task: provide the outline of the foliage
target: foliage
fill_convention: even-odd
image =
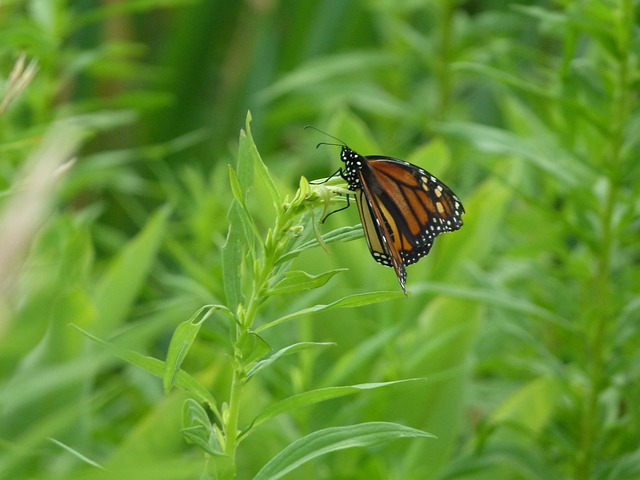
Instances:
[[[638,388],[640,325],[638,107],[640,43],[637,0],[563,2],[339,1],[232,2],[188,0],[149,0],[134,2],[15,0],[0,6],[0,149],[0,478],[207,478],[214,475],[263,478],[578,479],[640,479]],[[370,260],[353,209],[317,221],[340,205],[340,178],[318,186],[303,179],[327,177],[339,167],[338,154],[301,127],[310,123],[342,139],[359,152],[399,156],[434,173],[457,192],[467,211],[461,231],[439,237],[430,255],[408,270],[408,300],[400,293],[393,272]],[[249,108],[254,120],[234,142]]]

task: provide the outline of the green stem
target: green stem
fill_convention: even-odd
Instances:
[[[224,447],[225,459],[221,464],[219,472],[219,477],[224,480],[231,480],[236,478],[236,455],[238,444],[240,410],[246,370],[246,360],[243,356],[243,351],[238,344],[250,330],[254,323],[258,309],[263,299],[263,295],[270,278],[277,255],[277,248],[281,239],[282,225],[285,220],[278,214],[275,228],[265,243],[264,257],[263,262],[255,273],[251,294],[245,312],[241,314],[235,330],[236,336],[234,343],[234,359],[233,363],[234,369],[232,377],[228,408],[224,417],[224,423],[225,443]]]
[[[233,373],[229,403],[225,425],[225,446],[224,450],[226,462],[224,463],[224,467],[220,474],[220,479],[234,479],[236,476],[236,456],[238,432],[238,425],[240,410],[240,399],[242,392],[243,382],[240,373],[237,369]]]
[[[592,291],[590,307],[587,353],[587,361],[590,384],[585,401],[581,428],[580,451],[576,466],[575,479],[590,479],[597,458],[596,445],[600,427],[599,420],[598,403],[601,393],[606,387],[605,371],[607,360],[606,348],[608,336],[607,329],[612,323],[613,312],[611,299],[612,285],[611,262],[615,240],[614,224],[614,212],[617,201],[620,168],[624,139],[624,131],[629,115],[630,96],[629,65],[629,51],[628,37],[624,37],[619,47],[624,53],[620,60],[615,94],[613,103],[611,139],[609,161],[605,168],[608,174],[609,186],[601,216],[602,234],[599,250],[600,254],[592,282]],[[626,11],[633,18],[631,0],[623,0]],[[623,28],[631,28],[631,25],[619,25]]]

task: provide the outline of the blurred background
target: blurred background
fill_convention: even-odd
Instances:
[[[238,478],[250,478],[272,457],[297,438],[321,428],[370,421],[392,421],[428,431],[439,438],[402,440],[376,448],[349,449],[306,464],[285,478],[343,479],[640,479],[640,334],[640,216],[639,5],[637,0],[578,1],[412,0],[131,0],[9,0],[0,9],[0,478],[196,478],[204,468],[203,452],[185,442],[179,430],[184,391],[164,395],[160,380],[122,361],[71,326],[76,325],[105,340],[162,361],[173,330],[204,304],[225,303],[219,254],[226,238],[230,200],[228,165],[235,165],[239,134],[250,109],[255,143],[282,196],[294,194],[300,178],[324,178],[340,167],[338,148],[314,146],[328,139],[303,127],[308,123],[337,136],[361,154],[382,154],[406,159],[437,175],[458,194],[466,209],[462,230],[439,237],[430,255],[408,270],[409,298],[309,317],[269,331],[266,339],[274,349],[299,341],[336,342],[335,347],[287,357],[248,385],[241,422],[245,425],[271,402],[314,388],[421,377],[426,380],[334,400],[283,415],[263,426],[238,449]],[[265,322],[295,310],[356,293],[399,288],[393,271],[374,262],[361,239],[304,252],[294,266],[317,275],[328,268],[348,268],[323,288],[266,303],[260,317]],[[227,401],[229,384],[228,339],[216,319],[204,327],[183,367],[207,386],[220,403]],[[258,185],[248,204],[264,235],[275,217]],[[321,233],[360,222],[354,206],[319,225]]]

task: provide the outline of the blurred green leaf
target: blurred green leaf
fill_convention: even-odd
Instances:
[[[71,325],[93,341],[105,347],[109,351],[121,359],[128,363],[144,370],[160,379],[164,378],[165,364],[160,360],[147,356],[142,355],[136,352],[122,348],[112,343],[107,342],[91,334],[75,325]],[[215,399],[207,389],[199,382],[190,375],[181,369],[175,379],[175,385],[191,393],[201,401],[205,402],[211,407],[214,412],[217,412],[217,404]]]
[[[454,285],[437,282],[422,282],[412,285],[412,293],[417,294],[423,292],[433,292],[463,299],[472,300],[505,308],[537,317],[549,322],[553,323],[569,331],[575,331],[576,326],[566,319],[527,300],[518,298],[511,292],[492,289],[487,289],[480,287],[462,287]]]
[[[98,463],[92,460],[86,456],[74,449],[60,441],[53,438],[48,438],[51,442],[68,452],[73,456],[83,462],[91,466],[99,469],[104,470],[104,468]]]
[[[393,56],[372,52],[350,52],[348,53],[313,59],[264,90],[259,97],[260,102],[270,102],[283,95],[305,90],[311,86],[316,85],[332,77],[345,76],[350,72],[356,71],[362,72],[390,66],[394,61]]]
[[[562,152],[550,145],[541,144],[537,139],[524,139],[511,132],[501,129],[478,124],[462,123],[439,124],[438,131],[451,135],[463,137],[473,144],[479,151],[497,154],[512,155],[530,162],[535,166],[552,175],[566,187],[574,187],[588,177],[583,167],[578,167],[575,162],[567,161],[560,162],[558,157],[566,157],[568,153]],[[577,167],[570,170],[565,166],[573,164]]]
[[[142,231],[124,247],[122,251],[111,261],[106,271],[98,281],[96,287],[93,292],[93,296],[98,316],[96,326],[98,333],[103,335],[108,334],[124,322],[136,299],[152,267],[158,253],[165,230],[170,211],[169,207],[164,207],[153,215]]]
[[[333,385],[346,382],[360,371],[365,370],[378,358],[383,354],[385,348],[394,341],[403,325],[398,324],[387,328],[386,328],[366,338],[336,361],[324,375],[319,383],[323,385]]]
[[[557,379],[547,378],[538,378],[519,389],[507,398],[491,415],[490,420],[496,424],[518,425],[525,427],[533,432],[538,433],[546,426],[552,414],[556,410],[561,392]]]

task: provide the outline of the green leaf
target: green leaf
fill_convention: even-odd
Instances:
[[[213,455],[222,455],[224,454],[215,433],[215,429],[210,420],[204,408],[199,403],[192,399],[188,399],[183,403],[182,418],[182,427],[181,432],[189,443],[193,443],[197,445],[206,452]]]
[[[502,291],[494,288],[490,289],[475,287],[466,287],[438,282],[421,282],[414,284],[412,290],[414,294],[425,292],[433,292],[458,298],[477,301],[487,305],[492,305],[503,308],[512,310],[536,317],[561,327],[569,331],[577,331],[576,325],[552,311],[539,306],[525,299],[518,298],[513,292],[506,290]]]
[[[48,438],[48,440],[70,453],[70,454],[86,464],[98,469],[103,470],[105,469],[101,465],[82,454],[78,451],[62,442],[53,438]]]
[[[231,165],[228,165],[229,178],[230,184],[234,198],[241,204],[244,205],[246,200],[246,193],[243,188],[237,173]]]
[[[524,92],[536,95],[546,99],[558,99],[559,95],[551,89],[542,87],[537,83],[527,81],[510,72],[483,64],[468,62],[455,62],[452,66],[455,71],[461,72],[467,74],[470,72],[481,74],[510,86],[521,90]]]
[[[234,199],[229,210],[228,216],[229,222],[229,227],[226,241],[222,249],[221,255],[222,259],[222,274],[225,294],[228,307],[235,313],[238,306],[242,301],[241,272],[241,267],[244,255],[243,242],[243,232],[241,216],[241,205]]]
[[[286,347],[276,352],[266,359],[259,362],[246,373],[246,381],[261,370],[267,367],[283,356],[295,353],[315,347],[335,345],[334,343],[328,342],[301,342]]]
[[[243,361],[245,365],[249,365],[256,360],[265,356],[271,349],[268,343],[258,335],[252,332],[244,332],[236,343],[236,348],[240,350]]]
[[[255,147],[252,140],[243,129],[240,132],[239,141],[237,167],[237,173],[239,182],[242,188],[242,194],[243,194],[241,202],[243,205],[246,201],[246,193],[253,184],[254,172],[254,165],[253,150]],[[247,126],[249,125],[250,119],[250,115],[247,116]]]
[[[335,427],[325,429],[314,432],[292,443],[264,466],[253,479],[256,480],[277,480],[310,460],[335,451],[358,447],[366,447],[401,438],[435,438],[432,434],[398,424],[385,422],[371,422],[351,426]]]
[[[365,71],[373,72],[375,68],[389,67],[394,61],[394,56],[382,54],[378,51],[372,52],[358,51],[318,58],[305,63],[301,67],[286,75],[266,89],[262,91],[258,98],[260,102],[270,102],[279,97],[296,91],[303,90],[338,76],[343,76],[351,72],[361,73]]]
[[[353,226],[343,227],[336,229],[321,236],[322,241],[325,245],[334,242],[344,242],[362,238],[364,235],[361,223]],[[291,260],[304,251],[319,246],[320,242],[315,238],[306,242],[279,258],[277,264],[279,264]]]
[[[286,272],[283,279],[272,288],[268,289],[265,293],[267,295],[275,295],[294,292],[302,290],[318,288],[324,285],[336,274],[343,271],[347,271],[348,269],[341,268],[328,271],[318,275],[311,275],[303,271],[294,271]]]
[[[377,303],[392,299],[405,297],[402,292],[381,291],[360,294],[356,294],[345,297],[330,304],[324,305],[316,305],[284,316],[278,319],[263,325],[255,329],[256,333],[286,322],[290,321],[304,315],[338,308],[353,308]]]
[[[112,260],[105,273],[99,280],[93,295],[98,315],[96,326],[100,334],[108,334],[120,325],[126,318],[141,289],[154,262],[162,240],[170,211],[169,207],[163,207],[153,215],[142,231],[122,249],[116,258]]]
[[[366,390],[371,390],[409,382],[421,381],[426,379],[420,378],[407,379],[387,382],[369,383],[356,385],[346,386],[331,387],[313,390],[294,395],[285,399],[270,405],[254,419],[248,430],[253,429],[270,419],[280,414],[289,412],[302,407],[315,404],[324,401],[357,393]]]
[[[165,393],[169,392],[173,386],[182,364],[198,333],[203,322],[220,308],[227,310],[225,306],[206,306],[201,308],[188,320],[180,324],[175,330],[170,343],[165,364],[165,370],[163,378],[163,384]],[[203,315],[204,310],[208,311]]]
[[[190,398],[185,400],[182,411],[182,423],[183,427],[190,427],[198,425],[203,425],[209,430],[212,426],[212,425],[206,412],[202,405],[193,399]]]
[[[526,139],[508,131],[493,127],[468,123],[458,122],[437,125],[437,130],[443,132],[464,137],[481,151],[491,153],[505,155],[514,155],[528,161],[538,168],[550,174],[567,187],[574,187],[582,182],[592,180],[585,167],[574,161],[567,159],[567,154],[552,146],[545,144],[541,144],[538,138]]]
[[[126,349],[105,341],[87,332],[76,325],[72,324],[71,325],[93,341],[103,346],[114,355],[130,364],[138,367],[159,378],[163,378],[165,369],[164,362],[149,356],[145,356],[133,351]],[[175,385],[191,393],[202,402],[206,402],[214,412],[219,417],[216,400],[206,388],[186,372],[181,369],[175,380]]]
[[[237,213],[244,230],[244,234],[243,237],[253,253],[254,249],[254,238],[257,239],[262,245],[263,241],[261,235],[249,211],[246,206],[245,201],[246,192],[242,188],[239,178],[233,168],[229,165],[229,173],[230,183],[234,197],[240,206],[235,213]]]
[[[378,358],[383,355],[386,348],[395,341],[395,338],[403,327],[400,323],[388,328],[386,328],[360,342],[346,354],[341,357],[332,366],[321,380],[320,383],[326,385],[334,385],[347,382],[349,378],[353,378],[359,372],[364,371]]]
[[[270,196],[274,206],[274,209],[277,211],[282,203],[280,196],[267,167],[263,161],[254,142],[250,127],[251,115],[248,111],[246,119],[246,135],[247,147],[252,157],[255,171],[265,186]]]
[[[545,427],[556,409],[561,393],[561,389],[557,380],[550,378],[539,378],[530,382],[509,396],[491,416],[491,422],[497,424],[516,424],[527,428],[533,432],[538,433]]]

